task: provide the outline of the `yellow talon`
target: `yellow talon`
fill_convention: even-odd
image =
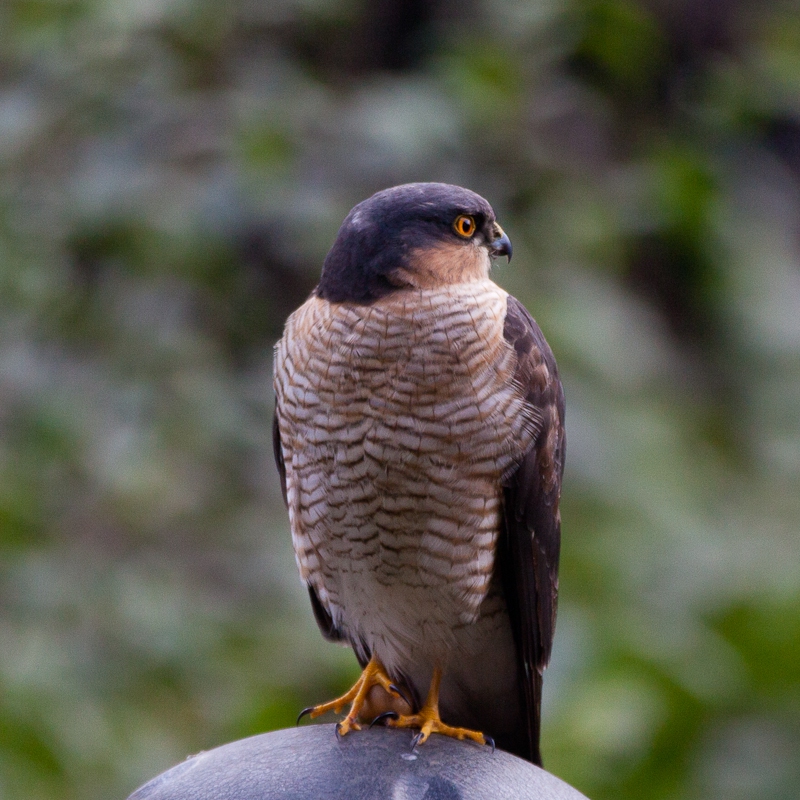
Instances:
[[[353,730],[362,730],[359,721],[385,716],[387,726],[397,728],[418,728],[419,732],[413,739],[414,746],[424,743],[433,732],[461,740],[468,739],[482,745],[489,744],[494,750],[494,741],[483,733],[465,728],[450,726],[441,721],[438,708],[439,695],[442,673],[438,667],[434,669],[430,687],[426,701],[418,713],[413,713],[408,701],[399,692],[381,663],[373,656],[358,679],[348,692],[336,699],[304,710],[297,721],[308,713],[313,719],[331,711],[339,714],[348,703],[351,708],[346,716],[336,727],[337,738],[343,736]]]
[[[438,708],[439,693],[442,675],[441,671],[437,666],[434,670],[428,695],[422,708],[416,714],[402,715],[396,719],[387,720],[387,726],[401,728],[419,728],[420,732],[413,738],[414,746],[424,743],[429,737],[431,733],[437,733],[461,740],[469,739],[483,745],[488,743],[494,751],[494,741],[480,732],[464,728],[447,725],[441,721]]]
[[[350,704],[350,709],[346,717],[337,726],[337,736],[344,736],[351,730],[361,730],[359,720],[371,719],[389,710],[401,716],[411,711],[409,704],[397,690],[380,662],[374,656],[367,664],[358,680],[345,694],[334,700],[303,710],[298,720],[307,714],[313,719],[331,711],[339,714],[346,705]]]

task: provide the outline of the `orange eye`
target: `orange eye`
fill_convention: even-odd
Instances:
[[[463,238],[471,238],[474,234],[476,230],[476,224],[474,218],[468,215],[461,215],[456,218],[453,226],[456,233]]]

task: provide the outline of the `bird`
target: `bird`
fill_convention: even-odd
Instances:
[[[410,183],[382,190],[351,208],[322,264],[319,282],[306,302],[290,315],[274,355],[275,414],[272,439],[298,567],[323,637],[352,647],[363,670],[355,686],[339,698],[304,710],[313,717],[351,707],[335,731],[341,737],[373,718],[390,727],[415,729],[414,747],[436,733],[498,747],[539,765],[542,676],[550,658],[555,628],[561,524],[559,507],[565,454],[564,394],[553,353],[529,311],[489,278],[493,260],[512,256],[512,246],[487,200],[466,188],[442,183]]]

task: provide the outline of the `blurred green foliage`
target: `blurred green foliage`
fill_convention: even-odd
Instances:
[[[321,641],[297,576],[271,453],[271,348],[287,315],[309,292],[341,219],[354,203],[384,186],[414,180],[443,180],[469,186],[489,198],[516,246],[513,266],[498,265],[496,278],[530,307],[558,355],[569,401],[560,616],[553,663],[546,676],[543,751],[548,768],[594,798],[791,798],[800,784],[800,9],[796,0],[632,1],[264,0],[232,3],[10,0],[0,10],[0,798],[118,798],[191,752],[292,722],[300,708],[346,687],[357,669],[350,653]]]

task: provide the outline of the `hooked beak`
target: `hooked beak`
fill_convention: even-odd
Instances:
[[[510,240],[498,223],[494,223],[493,227],[495,235],[495,237],[489,246],[491,257],[506,256],[509,263],[512,256],[512,245]]]

